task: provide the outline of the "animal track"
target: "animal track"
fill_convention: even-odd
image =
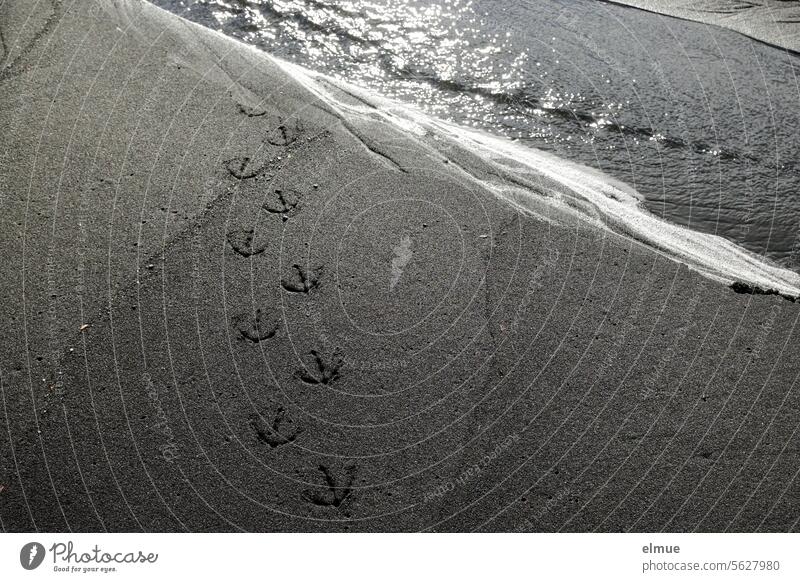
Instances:
[[[355,479],[355,474],[356,470],[355,466],[350,466],[345,469],[345,475],[342,483],[332,475],[330,470],[325,465],[319,465],[318,469],[323,473],[327,487],[327,491],[309,490],[303,491],[302,496],[306,501],[319,506],[339,508],[342,504],[349,496],[352,490],[352,485]]]
[[[281,215],[282,221],[287,221],[291,215],[295,214],[295,211],[299,210],[300,193],[293,189],[283,190],[279,189],[275,189],[273,198],[266,201],[263,205],[264,209],[271,213]]]
[[[244,257],[249,257],[260,254],[265,251],[267,247],[266,242],[255,246],[253,242],[254,236],[254,229],[241,229],[237,230],[229,231],[227,235],[227,241],[236,253]]]
[[[237,101],[236,104],[240,112],[248,117],[261,117],[267,113],[266,109],[259,106],[253,106],[242,103]]]
[[[247,315],[241,315],[235,316],[233,320],[237,329],[243,338],[253,343],[257,343],[275,336],[278,330],[278,323],[274,321],[267,323],[262,319],[263,311],[260,308],[256,309],[254,317],[251,318]]]
[[[228,172],[234,177],[240,180],[244,180],[254,178],[261,174],[264,168],[263,165],[259,165],[253,161],[249,156],[233,158],[223,162]]]
[[[287,122],[281,121],[280,125],[270,131],[266,139],[268,143],[278,146],[288,146],[295,142],[300,136],[303,130],[302,125],[299,119],[294,118],[293,121]]]
[[[267,444],[273,449],[293,442],[303,430],[295,428],[291,433],[281,433],[281,427],[286,419],[286,413],[284,407],[279,407],[271,427],[267,426],[259,415],[252,415],[250,423],[255,432],[258,440]],[[293,423],[289,419],[288,423]]]
[[[319,287],[320,283],[319,279],[322,271],[321,267],[315,270],[307,270],[301,265],[295,264],[291,266],[297,272],[297,280],[293,281],[281,280],[281,284],[284,289],[290,292],[297,293],[307,293]]]
[[[311,350],[310,355],[314,358],[317,370],[316,374],[312,374],[306,367],[296,372],[295,376],[306,384],[315,385],[323,385],[328,386],[338,379],[340,370],[344,361],[340,358],[335,358],[329,363],[324,360],[317,351]]]

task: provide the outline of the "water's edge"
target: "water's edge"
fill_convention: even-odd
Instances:
[[[275,63],[344,118],[378,119],[407,134],[447,158],[468,177],[509,203],[539,218],[554,220],[566,216],[574,217],[638,242],[710,278],[733,286],[736,290],[746,292],[774,292],[792,300],[800,296],[800,275],[777,265],[719,236],[699,232],[659,219],[641,206],[642,198],[629,186],[596,170],[581,166],[547,153],[478,131],[465,128],[433,118],[411,106],[392,101],[348,83],[270,56]],[[452,154],[458,151],[475,155],[492,169],[475,171],[466,163],[459,164]]]
[[[728,0],[699,0],[689,3],[660,0],[604,0],[610,3],[639,9],[676,18],[713,25],[735,31],[771,46],[800,54],[800,3],[782,0],[765,0],[759,5]]]

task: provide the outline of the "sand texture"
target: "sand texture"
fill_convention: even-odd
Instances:
[[[690,2],[679,0],[612,0],[613,3],[630,6],[665,15],[728,28],[760,41],[795,52],[800,52],[800,0],[697,0]]]
[[[510,179],[456,144],[398,130],[353,94],[340,96],[367,113],[346,116],[312,94],[265,55],[136,0],[18,1],[0,3],[3,56],[0,91],[0,525],[4,530],[144,531],[756,531],[797,531],[800,514],[798,352],[800,304],[780,296],[738,292],[632,239],[569,213],[569,205],[513,205],[485,185]],[[532,185],[545,199],[552,189],[543,181]]]

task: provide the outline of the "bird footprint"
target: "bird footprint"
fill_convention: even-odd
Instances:
[[[227,241],[236,253],[244,257],[250,257],[262,253],[266,250],[267,246],[266,242],[258,244],[254,244],[254,229],[240,229],[228,232],[227,237]]]
[[[239,315],[234,317],[234,322],[242,338],[243,338],[253,343],[257,343],[275,336],[278,330],[278,324],[276,321],[264,322],[263,312],[259,307],[252,318],[247,315]]]
[[[274,192],[275,196],[268,200],[263,205],[264,209],[271,213],[281,215],[282,220],[286,221],[299,209],[300,193],[294,189],[282,190],[277,188]]]
[[[284,289],[293,293],[308,293],[320,286],[320,276],[322,272],[322,267],[315,270],[307,270],[301,265],[295,264],[291,266],[297,276],[292,280],[282,279],[281,284]]]
[[[270,131],[266,139],[270,144],[278,146],[288,146],[295,142],[300,136],[303,130],[302,125],[299,119],[294,118],[290,121],[285,122],[281,120],[279,125]]]
[[[323,465],[319,465],[318,469],[323,473],[325,479],[327,490],[309,490],[303,491],[302,496],[305,500],[315,505],[330,507],[339,508],[352,492],[352,487],[355,477],[356,469],[354,465],[346,468],[344,476],[340,479],[335,478],[327,467]]]
[[[244,180],[254,178],[263,172],[264,168],[263,166],[256,163],[248,156],[229,159],[224,162],[225,167],[232,176],[240,180]]]
[[[302,431],[302,429],[295,429],[290,432],[281,432],[281,427],[287,419],[284,407],[279,407],[271,427],[267,426],[259,415],[253,415],[250,423],[256,434],[258,440],[268,445],[273,449],[286,444],[293,442]],[[288,423],[293,423],[289,419]]]
[[[305,367],[295,373],[295,376],[306,384],[315,385],[323,385],[328,386],[338,379],[340,370],[344,361],[340,358],[333,358],[330,362],[326,362],[317,351],[313,350],[309,353],[314,359],[317,370],[314,375]]]

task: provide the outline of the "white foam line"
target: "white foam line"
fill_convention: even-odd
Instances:
[[[465,128],[430,117],[414,107],[394,102],[337,79],[270,57],[311,92],[340,112],[352,115],[376,115],[405,132],[421,137],[432,133],[472,152],[488,162],[501,167],[504,172],[522,177],[543,176],[559,185],[562,195],[574,197],[589,204],[595,212],[577,212],[586,220],[603,226],[623,236],[632,238],[710,278],[729,284],[738,281],[795,297],[800,295],[800,275],[777,265],[719,236],[703,233],[660,219],[641,206],[642,197],[631,187],[596,170],[584,167],[547,153],[478,131]],[[499,193],[516,206],[524,205],[518,185],[500,186],[493,184],[484,184]],[[371,106],[346,103],[334,96],[319,81],[335,86],[362,99]],[[563,205],[559,198],[546,197],[530,188],[525,190],[526,195],[539,206],[543,203]]]

